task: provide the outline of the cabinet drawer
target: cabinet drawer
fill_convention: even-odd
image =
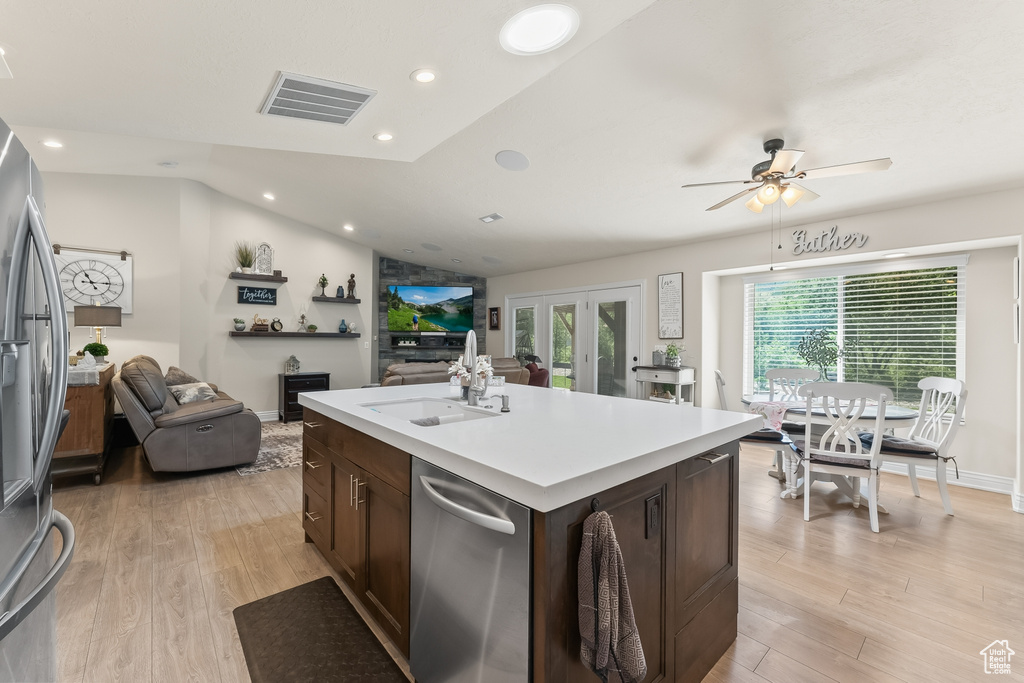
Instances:
[[[328,444],[328,428],[329,420],[318,413],[307,408],[303,408],[303,431],[304,435],[317,440],[322,444]]]
[[[358,467],[377,477],[407,496],[410,495],[411,459],[409,454],[399,449],[339,423],[332,422],[328,444],[330,451],[347,458]]]
[[[325,499],[330,498],[330,477],[331,463],[324,447],[314,440],[306,438],[303,444],[303,485],[312,489]]]
[[[321,378],[299,379],[286,379],[286,390],[291,391],[307,391],[326,390],[328,389],[326,376]]]
[[[329,505],[326,500],[309,487],[303,489],[303,527],[306,533],[321,543],[329,542],[331,518]]]
[[[637,381],[673,383],[688,383],[694,381],[694,372],[693,368],[681,368],[678,370],[665,369],[665,370],[638,369],[636,375]]]

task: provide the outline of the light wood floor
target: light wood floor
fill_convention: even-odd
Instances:
[[[773,452],[745,446],[741,465],[739,638],[705,681],[932,681],[985,680],[980,650],[997,638],[1024,652],[1024,516],[1011,511],[1008,497],[951,486],[956,518],[944,516],[934,483],[922,481],[922,499],[914,498],[904,477],[883,474],[881,500],[891,512],[881,516],[881,534],[871,534],[865,510],[856,511],[823,484],[815,484],[811,523],[802,520],[802,501],[780,500],[778,482],[766,476]],[[311,544],[305,544],[300,521],[300,468],[240,477],[233,470],[192,475],[156,475],[143,463],[137,448],[114,453],[102,486],[94,487],[89,477],[57,481],[54,505],[73,520],[78,540],[74,560],[58,587],[58,656],[61,681],[248,681],[248,676],[231,615],[236,606],[333,573]],[[1005,678],[1024,682],[1024,657],[1022,653],[1018,673]]]

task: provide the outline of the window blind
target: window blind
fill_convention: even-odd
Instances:
[[[829,380],[878,383],[893,390],[895,403],[914,407],[920,400],[918,381],[926,376],[961,377],[963,364],[965,259],[955,262],[945,259],[934,267],[894,270],[890,264],[881,264],[875,273],[862,265],[843,271],[800,278],[746,283],[744,389],[747,394],[767,391],[766,371],[772,368],[809,366],[798,350],[801,340],[816,332],[837,352],[837,358],[812,367],[824,371]]]

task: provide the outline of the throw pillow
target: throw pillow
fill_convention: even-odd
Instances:
[[[167,387],[171,391],[179,405],[183,405],[188,403],[218,398],[216,394],[210,386],[206,383],[200,382],[195,383],[181,384]]]
[[[165,383],[169,386],[200,383],[199,379],[192,376],[180,369],[171,365],[165,376]]]

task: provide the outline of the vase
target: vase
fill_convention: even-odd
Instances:
[[[656,350],[652,352],[652,364],[655,366],[660,366],[665,365],[665,358],[666,360],[665,352]]]
[[[344,286],[338,286],[336,292],[336,298],[344,298],[345,294]]]
[[[250,274],[252,271],[251,267],[241,267],[241,272],[244,274]]]
[[[681,358],[678,356],[671,356],[667,358],[667,365],[671,367],[677,368],[681,367]]]
[[[244,331],[245,329],[245,323],[235,323],[233,328],[237,331]]]
[[[342,319],[339,325],[338,329],[339,333],[347,333],[348,331],[348,327],[345,320],[343,319]]]

